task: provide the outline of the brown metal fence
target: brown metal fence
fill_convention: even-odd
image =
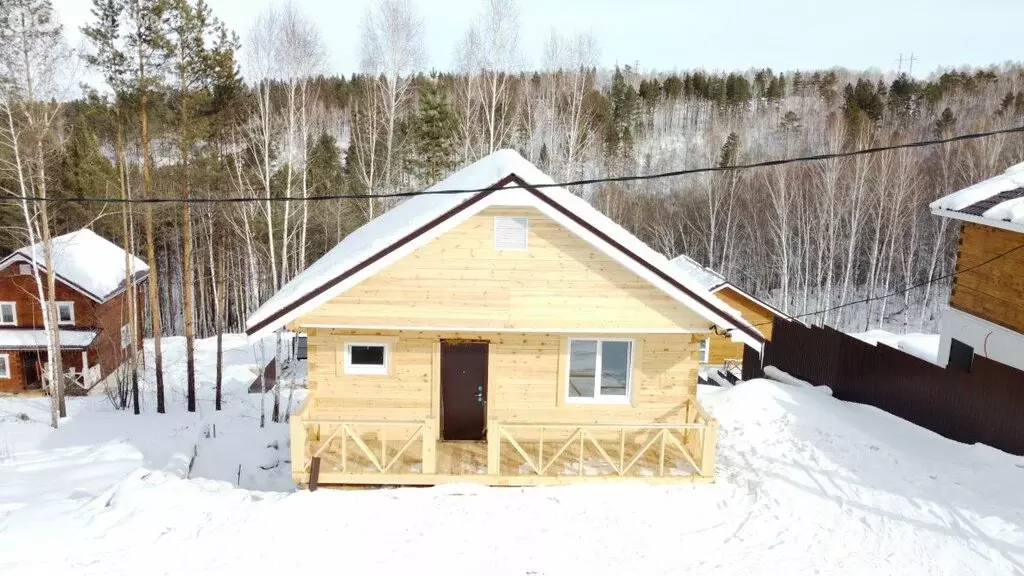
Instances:
[[[1024,455],[1024,372],[980,356],[975,356],[971,372],[941,367],[886,345],[872,345],[828,327],[807,326],[777,318],[773,326],[772,339],[765,347],[763,366],[772,366],[813,384],[830,386],[836,398],[874,406],[954,440],[967,443],[979,442],[1015,454]],[[761,363],[753,350],[747,350],[752,358],[744,358],[744,379],[761,376]]]

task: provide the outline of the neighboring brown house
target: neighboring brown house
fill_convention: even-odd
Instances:
[[[772,324],[777,317],[791,319],[789,315],[742,290],[711,269],[703,266],[685,255],[680,255],[671,261],[695,282],[699,284],[737,312],[770,342],[772,334]],[[744,346],[743,342],[735,341],[729,336],[724,334],[710,336],[700,344],[700,360],[702,364],[710,366],[723,366],[728,362],[740,366],[743,358]]]
[[[122,363],[125,352],[130,342],[126,293],[125,254],[122,249],[86,228],[52,240],[62,359],[65,373],[72,373],[82,387],[89,389],[108,378]],[[0,261],[0,392],[16,392],[42,388],[47,360],[47,339],[32,262],[34,258],[40,274],[45,275],[42,246],[38,244],[17,250]],[[131,255],[137,295],[143,294],[139,286],[148,276],[148,268],[144,262]]]
[[[979,355],[1024,371],[1024,162],[1010,168],[1004,173],[937,200],[930,205],[933,214],[961,221],[960,237],[949,309],[945,311],[941,325],[938,361],[970,371],[974,356]]]

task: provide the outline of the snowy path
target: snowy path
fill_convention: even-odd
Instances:
[[[957,444],[871,408],[836,401],[823,391],[755,380],[728,390],[702,390],[704,402],[721,422],[718,480],[714,485],[659,487],[640,485],[510,489],[464,486],[391,490],[292,492],[274,442],[283,440],[284,427],[257,428],[258,396],[233,395],[230,410],[197,418],[178,413],[160,417],[110,413],[101,406],[85,406],[58,432],[10,417],[14,401],[0,399],[0,444],[13,447],[0,461],[0,574],[293,574],[315,569],[352,574],[410,573],[524,575],[683,574],[1024,574],[1024,460],[982,447]],[[199,454],[189,480],[179,479],[158,461],[197,441]],[[243,464],[242,486],[281,489],[271,493],[235,488],[238,463]],[[108,426],[79,441],[89,420]],[[215,421],[218,437],[205,437]]]

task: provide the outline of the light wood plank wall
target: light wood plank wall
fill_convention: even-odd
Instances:
[[[1024,243],[1024,234],[972,223],[964,223],[962,227],[956,266],[958,274],[954,279],[951,300],[952,307],[1024,334],[1024,250],[1017,250],[968,272],[961,273],[1013,249]]]
[[[726,304],[739,312],[745,320],[749,322],[769,340],[771,339],[772,322],[775,316],[770,310],[728,287],[725,287],[715,293]],[[711,335],[708,365],[722,365],[727,360],[733,359],[742,360],[744,347],[743,343],[733,341],[729,336]]]
[[[363,327],[384,325],[420,328],[455,327],[476,329],[593,330],[708,330],[709,323],[534,208],[491,207],[303,317],[298,324],[321,324]],[[528,250],[494,250],[494,217],[500,215],[529,217]]]
[[[489,342],[488,417],[506,422],[538,423],[683,422],[682,406],[686,399],[696,394],[698,336],[686,334],[656,335],[635,335],[632,404],[622,406],[573,404],[565,402],[564,375],[568,336],[560,334],[519,333],[453,333],[410,331],[353,331],[326,329],[308,329],[309,385],[313,396],[311,418],[318,419],[420,420],[438,415],[440,339],[484,340]],[[391,373],[387,376],[352,376],[344,374],[344,342],[368,342],[376,339],[391,343]]]

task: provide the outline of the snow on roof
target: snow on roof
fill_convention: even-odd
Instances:
[[[673,259],[672,263],[680,269],[684,273],[706,289],[710,291],[726,283],[725,278],[718,273],[711,269],[703,266],[696,261],[685,255],[680,255]]]
[[[1009,168],[1003,173],[948,195],[929,204],[932,211],[940,215],[967,220],[980,220],[1024,231],[1024,162]]]
[[[105,239],[89,229],[84,228],[75,232],[52,238],[52,253],[55,274],[64,282],[98,301],[104,301],[123,289],[126,283],[125,264],[125,253],[122,248]],[[44,264],[44,254],[42,242],[32,246],[20,248],[0,262],[0,268],[19,260],[31,261],[33,257],[41,268]],[[148,274],[148,266],[138,258],[132,255],[131,260],[137,280]]]
[[[709,310],[698,304],[693,307],[698,313],[716,324],[728,327],[747,325],[741,315],[709,292],[704,286],[685,275],[664,256],[651,248],[581,198],[561,187],[550,186],[553,180],[513,150],[499,150],[458,171],[426,190],[428,192],[440,190],[457,192],[414,196],[354,231],[320,259],[290,281],[248,318],[247,325],[252,338],[288,322],[300,313],[294,308],[284,315],[282,309],[295,306],[330,281],[441,216],[455,209],[513,173],[528,184],[544,186],[539,191],[563,208],[583,220],[682,285],[712,306]]]
[[[11,349],[25,349],[46,348],[48,339],[45,330],[41,329],[0,329],[0,350]],[[98,330],[59,330],[60,347],[71,348],[85,348],[89,346],[98,334]]]

